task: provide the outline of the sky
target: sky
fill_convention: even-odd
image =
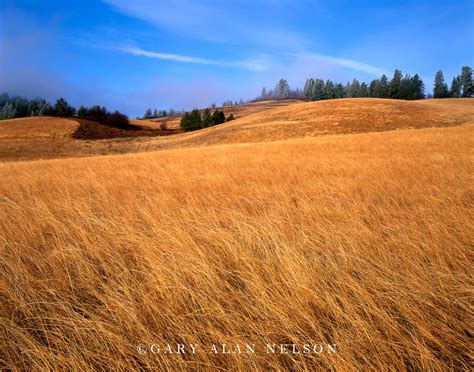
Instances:
[[[464,65],[474,66],[474,1],[400,0],[396,1],[338,0],[98,0],[41,1],[32,0],[0,0],[0,90],[29,97],[43,97],[53,102],[59,97],[65,97],[73,106],[99,104],[105,105],[111,110],[117,109],[131,116],[139,116],[148,107],[162,109],[190,109],[230,100],[251,99],[258,96],[263,86],[271,89],[280,78],[287,79],[291,88],[303,87],[306,78],[315,77],[345,83],[354,78],[368,82],[384,73],[390,77],[396,67],[409,74],[418,73],[424,80],[427,91],[431,90],[435,72],[442,69],[448,84]]]

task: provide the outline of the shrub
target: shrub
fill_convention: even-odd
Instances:
[[[228,118],[227,117],[227,122],[234,120],[235,118],[233,114],[230,114]]]
[[[83,106],[80,107],[77,112],[78,117],[84,119],[101,123],[108,126],[113,127],[120,129],[129,129],[133,127],[130,124],[127,116],[123,114],[118,111],[112,113],[108,112],[105,106],[94,105],[93,107],[87,108]]]
[[[107,114],[106,120],[104,124],[108,125],[109,126],[121,129],[130,129],[131,127],[127,116],[117,111],[115,111],[115,112]]]
[[[225,115],[223,111],[216,110],[213,114],[212,118],[213,124],[214,125],[225,123],[226,120]]]

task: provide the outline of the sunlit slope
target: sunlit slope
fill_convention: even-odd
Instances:
[[[252,114],[277,108],[284,107],[300,102],[300,100],[291,99],[289,100],[272,100],[255,102],[239,105],[220,107],[216,108],[223,111],[227,118],[232,113],[235,118],[241,118]],[[176,116],[168,117],[147,121],[145,125],[153,127],[162,123],[166,123],[169,128],[175,129],[179,128],[181,118],[181,114]]]
[[[288,139],[293,138],[312,137],[329,134],[343,134],[373,132],[403,129],[415,129],[429,127],[447,127],[474,122],[474,99],[457,99],[414,101],[375,99],[348,99],[332,100],[294,104],[286,107],[254,114],[225,125],[200,131],[182,138],[181,145],[196,145],[222,143],[256,142]],[[176,136],[173,140],[179,140]]]
[[[287,104],[274,110],[269,103],[261,103],[252,107],[262,111],[245,116],[228,123],[194,132],[158,137],[121,138],[89,141],[72,139],[72,133],[78,125],[73,119],[47,118],[30,118],[0,121],[0,160],[21,160],[144,152],[166,149],[202,146],[231,143],[248,143],[314,137],[332,134],[347,134],[433,127],[446,127],[474,123],[474,99],[455,99],[412,101],[368,99],[347,99]],[[159,128],[158,123],[134,121],[132,123]]]
[[[141,154],[0,164],[0,346],[0,365],[3,369],[46,370],[61,368],[72,370],[204,369],[221,370],[470,370],[472,342],[469,320],[472,284],[473,191],[472,187],[474,126],[342,135],[251,144],[224,145]],[[267,343],[337,343],[338,354],[271,354],[260,350]],[[138,344],[195,343],[201,348],[196,355],[138,354]],[[256,355],[216,355],[204,352],[211,344],[228,345],[251,343],[261,346]]]
[[[60,157],[64,155],[80,152],[84,144],[75,144],[72,135],[79,125],[75,120],[61,118],[39,117],[30,117],[24,118],[0,121],[0,160],[11,160],[20,159]]]

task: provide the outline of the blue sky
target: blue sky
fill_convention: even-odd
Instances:
[[[1,0],[0,5],[0,90],[31,97],[41,96],[53,100],[62,95],[74,105],[103,103],[110,109],[118,109],[132,116],[140,115],[146,107],[186,109],[205,106],[225,100],[249,99],[258,95],[263,85],[271,88],[282,77],[288,80],[291,87],[303,86],[306,77],[318,77],[344,83],[354,77],[367,82],[385,72],[390,76],[397,67],[404,73],[419,73],[430,91],[435,71],[442,69],[449,83],[464,65],[474,66],[474,1],[400,0],[396,1],[300,0],[141,0],[67,1]]]

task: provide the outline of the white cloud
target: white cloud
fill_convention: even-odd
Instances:
[[[264,59],[245,60],[225,61],[208,59],[183,55],[174,54],[158,52],[144,50],[136,47],[113,47],[110,49],[114,49],[137,56],[142,56],[155,59],[173,61],[183,63],[206,65],[210,65],[233,68],[238,68],[253,71],[262,71],[266,69],[266,65]]]
[[[299,54],[291,53],[283,53],[291,56],[303,60],[309,61],[315,63],[324,63],[330,65],[339,66],[348,69],[364,73],[375,76],[380,76],[383,74],[389,75],[388,71],[382,68],[378,67],[362,62],[354,60],[312,53],[303,53]]]
[[[361,62],[350,59],[346,59],[335,57],[328,56],[316,55],[315,58],[344,67],[349,69],[364,72],[376,76],[380,76],[384,74],[388,75],[389,73],[384,69],[377,67]]]

